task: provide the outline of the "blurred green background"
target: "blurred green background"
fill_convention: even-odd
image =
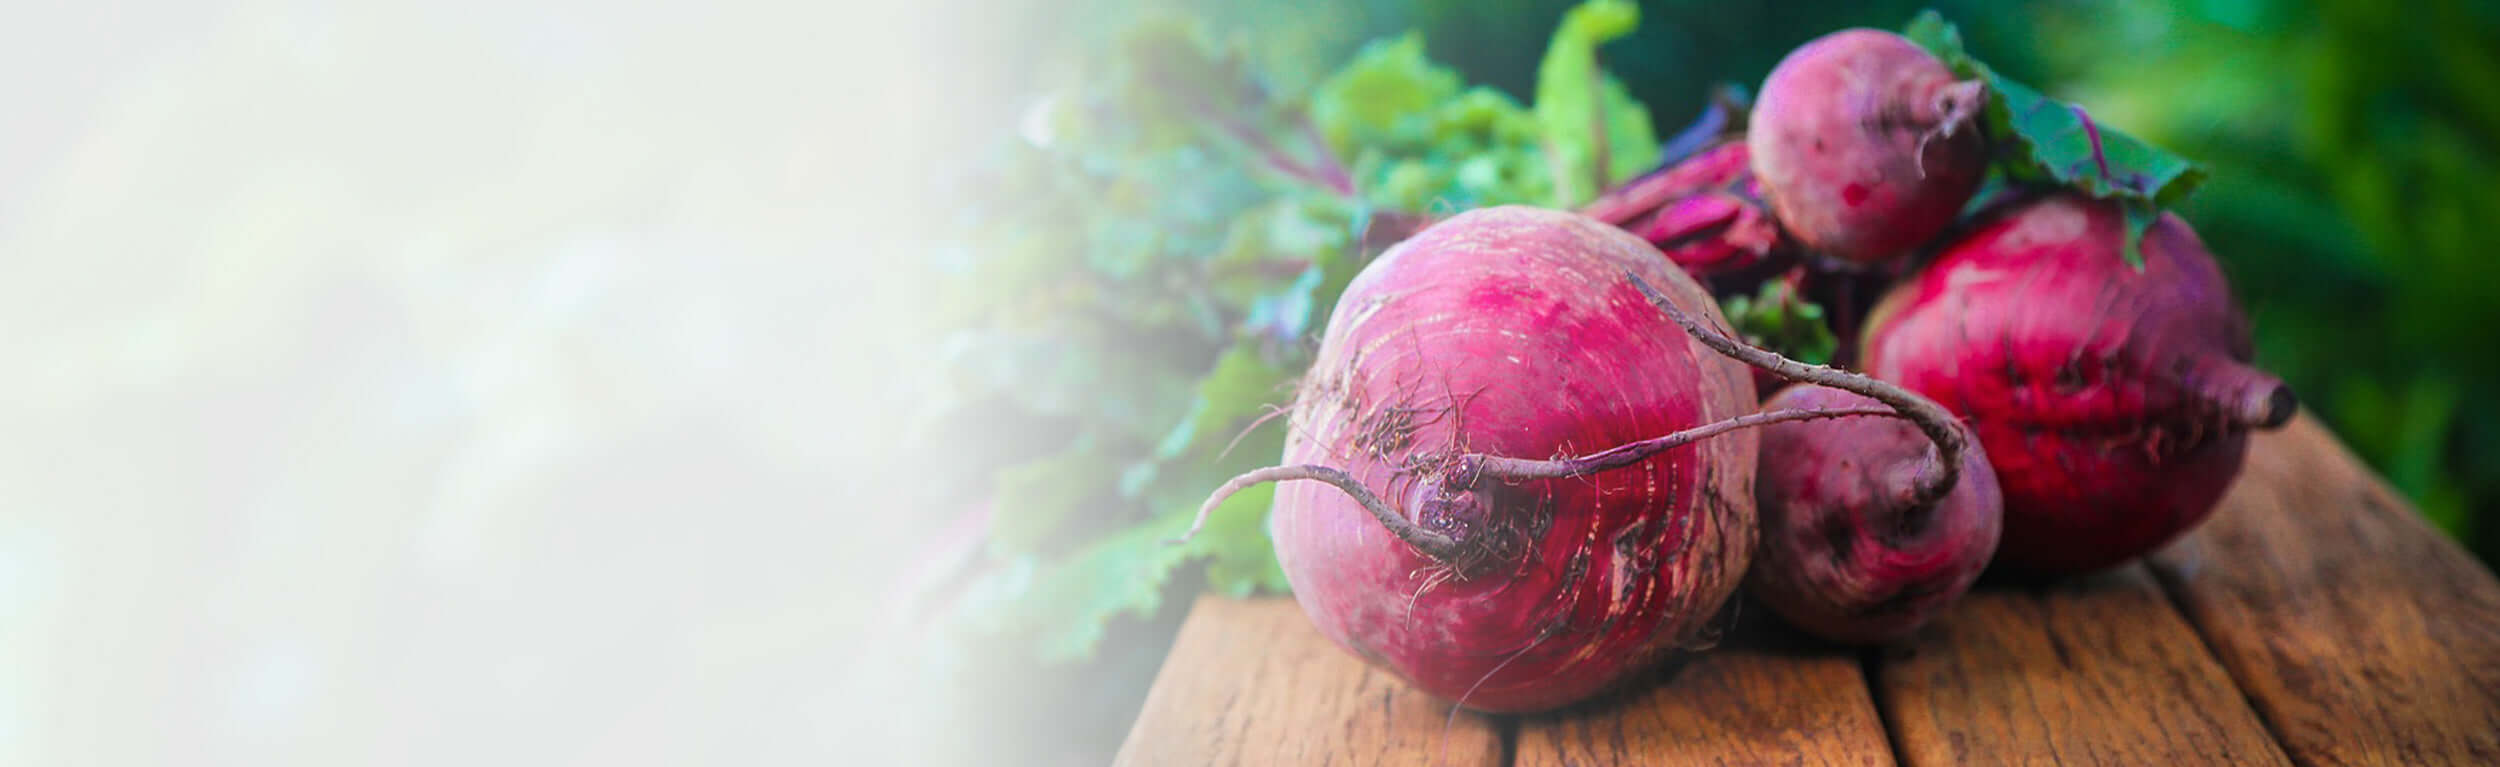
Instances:
[[[2307,405],[2438,525],[2489,562],[2500,555],[2500,284],[2484,261],[2492,238],[2475,227],[2500,220],[2500,90],[2500,7],[2445,0],[2408,4],[2339,0],[2206,0],[2199,2],[1642,2],[1638,31],[1601,48],[1601,62],[1642,103],[1661,138],[1694,118],[1717,83],[1752,85],[1793,45],[1844,26],[1896,27],[1930,6],[1960,24],[1970,49],[2003,73],[2090,108],[2097,119],[2205,163],[2213,176],[2181,209],[2222,260],[2258,329],[2260,362],[2291,380]],[[1263,345],[1233,339],[1274,322],[1272,297],[1213,306],[1198,323],[1154,313],[1153,300],[1210,273],[1201,265],[1160,272],[1152,259],[1194,260],[1241,245],[1226,221],[1265,200],[1260,179],[1243,179],[1240,145],[1186,140],[1157,149],[1152,165],[1096,156],[1097,175],[1146,187],[1084,187],[1092,203],[1050,204],[1047,215],[973,204],[969,227],[1021,219],[1021,232],[1098,274],[1079,291],[1053,279],[1001,279],[978,254],[939,271],[938,281],[986,285],[941,323],[1007,325],[1001,303],[1036,305],[1015,321],[1050,364],[1000,362],[998,341],[963,340],[997,379],[1031,384],[1051,365],[1099,364],[1125,371],[1119,382],[1090,382],[1080,371],[1066,388],[1103,399],[1003,402],[971,397],[933,407],[923,438],[955,445],[965,433],[1045,435],[1024,444],[988,438],[979,459],[1014,489],[979,483],[918,499],[948,509],[1004,504],[981,519],[1013,525],[1016,496],[1052,495],[1131,523],[1156,509],[1152,489],[1197,448],[1161,428],[1173,418],[1231,435],[1242,419],[1205,418],[1207,392],[1125,390],[1164,371],[1184,381],[1227,365],[1268,367],[1266,401],[1283,402],[1297,323]],[[966,91],[958,131],[980,146],[1034,143],[1036,103],[1117,77],[1142,52],[1121,42],[1138,20],[1177,14],[1247,54],[1243,64],[1279,98],[1317,88],[1370,41],[1415,30],[1428,59],[1527,104],[1565,0],[1434,3],[1405,0],[1088,2],[957,8],[964,30],[1001,67]],[[1040,661],[955,664],[970,690],[1023,690],[960,712],[1043,763],[1097,763],[1118,743],[1188,594],[1209,586],[1242,594],[1274,580],[1232,571],[1219,550],[1208,574],[1166,564],[1082,569],[1096,581],[1142,580],[1145,593],[1103,610],[1120,618]],[[962,588],[1026,598],[1025,585],[1081,569],[1053,566],[1053,556],[1103,564],[1102,550],[1072,544],[1125,523],[1104,523],[1059,540],[960,554],[991,573]],[[1373,206],[1296,213],[1313,242],[1314,251],[1356,245],[1326,227],[1400,209],[1371,183],[1410,180],[1359,161],[1352,171]],[[1018,162],[987,149],[967,158],[969,187],[1031,202],[1069,189],[1030,186],[998,168]],[[1017,465],[1122,476],[1123,492],[1017,484]],[[1105,226],[1054,239],[1050,227],[1129,218],[1140,232]],[[1090,425],[1122,418],[1147,424],[1125,439]],[[1453,200],[1452,181],[1434,204],[1484,204],[1499,197]],[[1033,627],[981,617],[993,634]],[[1075,702],[1033,708],[1028,694]],[[971,651],[995,640],[966,639],[949,652]],[[957,616],[987,614],[956,597]],[[1342,279],[1316,264],[1310,280]],[[1158,446],[1164,459],[1129,462]],[[1274,451],[1252,437],[1245,452]]]

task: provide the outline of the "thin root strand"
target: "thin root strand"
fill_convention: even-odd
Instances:
[[[1472,454],[1463,459],[1483,475],[1510,480],[1521,480],[1575,477],[1632,465],[1666,450],[1735,430],[1784,422],[1853,416],[1908,417],[1889,408],[1805,408],[1761,412],[1719,421],[1654,438],[1629,443],[1585,456],[1540,460]]]
[[[1953,415],[1933,401],[1888,382],[1826,366],[1809,365],[1737,341],[1696,321],[1637,275],[1627,270],[1624,274],[1645,298],[1685,331],[1710,348],[1726,356],[1795,380],[1852,392],[1880,401],[1916,424],[1933,444],[1932,462],[1921,469],[1904,501],[1911,506],[1931,505],[1953,489],[1959,478],[1962,456],[1968,444]]]
[[[1258,484],[1296,480],[1321,481],[1336,487],[1358,502],[1393,535],[1425,555],[1444,562],[1457,562],[1461,553],[1459,543],[1450,536],[1418,526],[1401,516],[1386,502],[1344,471],[1330,467],[1304,464],[1266,467],[1247,472],[1230,479],[1216,490],[1202,505],[1188,531],[1166,542],[1170,544],[1186,543],[1200,531],[1214,509],[1239,491]]]

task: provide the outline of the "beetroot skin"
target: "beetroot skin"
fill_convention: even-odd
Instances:
[[[1690,275],[1705,276],[1744,269],[1760,264],[1782,245],[1778,227],[1762,204],[1760,185],[1752,178],[1747,144],[1737,139],[1707,147],[1685,159],[1635,179],[1581,209],[1584,215],[1625,229],[1647,240]]]
[[[1861,417],[1786,423],[1763,428],[1756,496],[1762,529],[1761,544],[1746,586],[1755,596],[1793,624],[1819,636],[1842,642],[1882,642],[1906,635],[1946,609],[1966,591],[1997,551],[2002,521],[2002,500],[1984,450],[1975,445],[1961,453],[1959,481],[1945,496],[1923,504],[1902,498],[1911,477],[1931,459],[1929,439],[1909,420]],[[1819,385],[1795,385],[1774,394],[1764,409],[1835,409],[1874,406],[1875,399]]]
[[[2297,407],[2281,381],[2252,367],[2249,331],[2216,264],[2186,222],[2165,213],[2144,235],[2140,273],[2122,258],[2126,222],[2118,204],[2057,193],[2005,207],[1948,247],[1915,280],[1897,287],[1871,315],[1863,358],[1870,373],[1929,395],[1963,417],[1978,435],[2002,485],[2006,517],[1999,561],[2016,570],[2059,574],[2109,567],[2152,550],[2199,522],[2210,512],[2243,463],[2248,429],[2280,425]]]
[[[1857,263],[1877,263],[1907,252],[1942,231],[1968,201],[1985,171],[1985,146],[1974,121],[1984,102],[1985,86],[1977,81],[1956,81],[1943,62],[1900,35],[1872,29],[1849,29],[1825,35],[1790,52],[1766,78],[1750,118],[1747,137],[1753,169],[1777,218],[1803,246]]]
[[[1342,295],[1293,409],[1284,463],[1333,467],[1384,499],[1382,520],[1346,492],[1315,481],[1279,484],[1269,522],[1277,554],[1298,601],[1323,635],[1431,693],[1487,712],[1540,710],[1582,699],[1661,659],[1710,620],[1746,572],[1756,532],[1752,494],[1756,437],[1747,429],[1677,447],[1612,470],[1571,477],[1505,482],[1470,468],[1463,455],[1545,457],[1595,451],[1752,412],[1757,402],[1745,366],[1710,351],[1671,324],[1623,279],[1627,271],[1662,289],[1687,311],[1725,328],[1710,297],[1647,244],[1626,232],[1570,213],[1506,206],[1469,212],[1434,225],[1370,263]],[[1387,526],[1408,524],[1429,532],[1398,534]]]

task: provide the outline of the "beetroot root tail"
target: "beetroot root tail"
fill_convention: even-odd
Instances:
[[[2290,387],[2277,378],[2251,366],[2224,358],[2208,362],[2204,376],[2195,384],[2203,387],[2202,395],[2233,424],[2246,428],[2269,429],[2281,426],[2295,415],[2299,407],[2298,399]]]
[[[1333,467],[1306,464],[1274,466],[1252,470],[1230,479],[1211,494],[1198,511],[1190,528],[1180,536],[1166,540],[1167,544],[1182,544],[1193,538],[1202,528],[1213,510],[1239,491],[1263,483],[1299,480],[1319,481],[1334,486],[1354,499],[1388,531],[1423,554],[1445,562],[1456,562],[1460,554],[1458,542],[1450,536],[1418,526],[1401,516],[1382,499],[1349,474]]]

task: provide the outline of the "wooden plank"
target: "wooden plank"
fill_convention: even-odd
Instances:
[[[1468,711],[1451,718],[1451,704],[1415,690],[1398,677],[1372,668],[1322,637],[1289,598],[1244,599],[1203,596],[1182,628],[1115,763],[1119,765],[1500,765],[1505,756],[1497,720]]]
[[[2305,764],[2500,764],[2500,583],[2468,554],[2433,530],[2313,419],[2304,417],[2282,431],[2258,437],[2242,477],[2215,516],[2188,538],[2155,557],[2156,571],[2294,759]]]
[[[1984,586],[1910,640],[1882,651],[1874,683],[1898,753],[1907,765],[2025,764],[2285,764],[2286,758],[2219,664],[2206,651],[2190,625],[2174,610],[2144,567],[2138,563],[2108,573],[2037,587]]]
[[[1662,672],[1663,678],[1557,713],[1524,718],[1519,726],[1516,763],[1522,767],[1590,767],[1604,765],[1892,765],[1891,752],[1855,651],[1806,641],[1750,607],[1739,629],[1752,633],[1730,637],[1729,645]]]

